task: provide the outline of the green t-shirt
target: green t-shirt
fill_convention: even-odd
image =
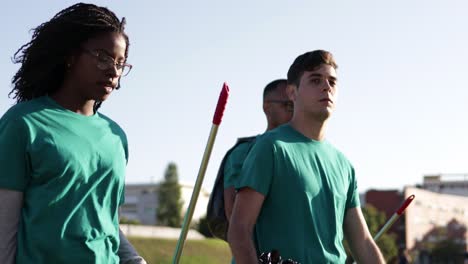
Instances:
[[[224,168],[224,187],[225,189],[229,187],[234,187],[237,180],[238,180],[241,169],[244,161],[254,141],[242,143],[235,147],[228,156],[225,163]]]
[[[128,154],[126,136],[122,129],[113,121],[98,112],[92,116],[84,116],[65,109],[47,96],[39,98],[13,106],[0,120],[0,188],[9,189],[23,192],[24,200],[18,231],[17,263],[33,264],[68,263],[94,263],[98,264],[119,263],[117,252],[119,246],[118,209],[124,198],[124,175]]]
[[[265,195],[265,199],[256,223],[254,234],[258,253],[270,251],[277,248],[284,259],[290,258],[303,264],[316,263],[345,263],[346,255],[342,244],[343,238],[343,226],[346,209],[360,206],[354,170],[349,161],[342,154],[326,141],[313,141],[286,124],[259,137],[247,156],[243,166],[237,188],[249,187]]]

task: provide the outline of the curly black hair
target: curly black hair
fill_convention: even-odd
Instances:
[[[33,30],[33,35],[31,41],[19,48],[12,59],[14,63],[20,63],[21,66],[12,79],[13,88],[9,95],[14,94],[13,98],[17,100],[17,103],[30,100],[45,95],[51,94],[58,90],[63,83],[67,65],[67,59],[79,50],[81,45],[86,41],[101,34],[111,32],[117,32],[123,35],[126,41],[125,58],[127,60],[128,53],[129,41],[128,37],[124,31],[125,23],[125,18],[120,19],[111,11],[107,8],[97,6],[92,4],[78,3],[60,11],[51,20],[40,25]],[[96,102],[95,110],[100,107],[101,102]],[[120,80],[117,88],[117,90],[120,86]]]

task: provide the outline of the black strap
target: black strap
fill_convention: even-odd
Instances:
[[[213,188],[210,197],[207,208],[207,220],[210,231],[214,236],[227,241],[227,237],[228,221],[225,214],[224,199],[224,169],[227,158],[235,148],[239,145],[243,143],[253,142],[257,136],[247,137],[239,138],[234,146],[229,149],[223,158],[221,162]]]

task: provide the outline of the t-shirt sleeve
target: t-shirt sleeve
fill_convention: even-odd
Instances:
[[[235,187],[237,181],[249,149],[250,143],[246,142],[241,144],[240,144],[233,149],[228,155],[224,164],[223,172],[224,174],[224,189],[231,187]]]
[[[256,142],[247,156],[242,167],[238,182],[235,187],[238,189],[248,187],[266,196],[268,195],[273,176],[274,176],[274,147],[271,141],[266,138],[259,138]]]
[[[125,133],[123,132],[122,131],[123,137],[123,142],[122,143],[124,148],[125,154],[126,163],[128,164],[129,155],[128,146],[128,140]],[[123,205],[125,202],[125,184],[123,184],[121,196],[119,202],[119,206]]]
[[[29,178],[29,174],[27,152],[27,131],[26,126],[21,119],[10,118],[4,115],[0,120],[0,169],[1,167],[0,176],[0,188],[8,189],[18,191],[24,191],[27,185]]]
[[[125,133],[122,130],[122,144],[124,149],[125,157],[127,164],[128,164],[129,157],[128,140],[128,139]]]
[[[125,183],[122,188],[122,191],[120,195],[119,204],[117,205],[122,206],[125,202]]]
[[[235,182],[234,180],[238,175],[240,172],[241,167],[236,167],[235,162],[234,162],[232,153],[230,153],[228,157],[226,159],[224,167],[224,189],[235,186]]]
[[[357,181],[354,168],[350,167],[350,184],[348,188],[347,199],[346,205],[346,209],[358,207],[360,206],[359,192],[358,191],[357,185]]]

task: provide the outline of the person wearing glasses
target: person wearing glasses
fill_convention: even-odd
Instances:
[[[245,159],[236,187],[237,192],[228,232],[228,240],[237,264],[256,264],[260,253],[275,250],[285,259],[291,259],[303,264],[320,263],[345,263],[346,255],[342,241],[345,237],[349,243],[352,254],[358,263],[386,263],[371,236],[360,208],[358,188],[354,168],[346,157],[325,139],[325,127],[336,105],[338,88],[337,65],[331,53],[323,50],[316,50],[299,55],[290,67],[288,73],[288,96],[294,103],[294,113],[290,122],[266,133],[259,137]]]
[[[132,66],[127,63],[129,39],[124,30],[125,19],[120,20],[110,9],[90,4],[79,3],[62,10],[51,19],[35,28],[31,41],[24,45],[15,53],[14,61],[21,66],[12,79],[13,88],[11,92],[17,102],[0,118],[0,256],[0,264],[33,263],[37,264],[54,263],[93,263],[98,264],[121,263],[145,263],[119,230],[119,207],[124,201],[125,168],[128,158],[127,137],[119,125],[97,110],[120,85],[121,78],[129,73]]]
[[[263,110],[267,120],[267,126],[266,131],[269,131],[287,122],[291,119],[293,111],[293,103],[288,97],[286,92],[287,86],[287,79],[279,79],[271,82],[264,88],[263,95]],[[221,167],[224,173],[224,201],[226,217],[229,221],[236,196],[235,185],[237,180],[245,158],[254,142],[256,137],[257,136],[237,139],[239,143],[226,154],[224,166]]]

